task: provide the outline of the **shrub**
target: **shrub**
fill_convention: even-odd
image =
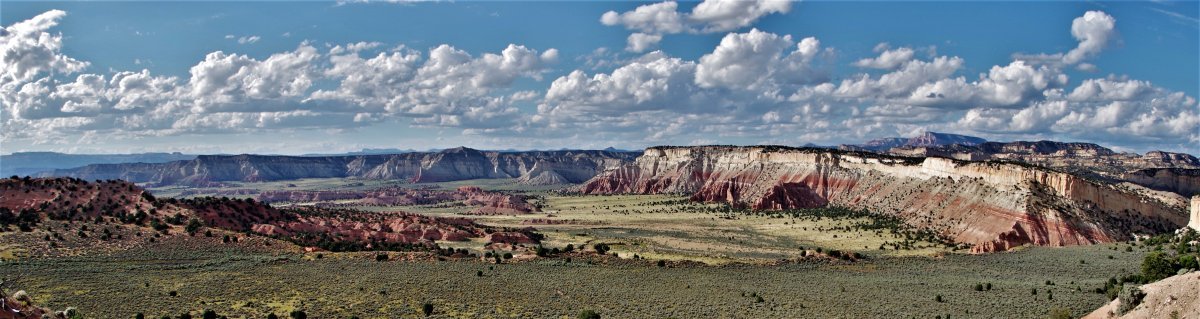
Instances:
[[[273,313],[269,313],[266,318],[269,319],[278,319],[278,316]]]
[[[601,318],[600,314],[592,310],[588,309],[580,312],[578,316],[579,319],[599,319]]]
[[[594,248],[599,255],[605,255],[610,249],[610,247],[606,244],[604,243],[594,244]]]
[[[76,308],[72,307],[68,307],[63,311],[63,315],[68,319],[82,319],[83,317],[82,315]]]
[[[666,265],[666,261],[664,260],[660,260],[657,262],[657,266],[660,267],[665,267]]]
[[[217,313],[213,310],[209,309],[207,309],[202,312],[202,316],[200,316],[204,319],[217,319],[218,317]]]
[[[943,296],[939,294],[935,296],[935,301],[940,303],[943,302],[944,302],[944,300]]]
[[[477,277],[483,277],[483,271],[477,271]]]
[[[1165,253],[1158,251],[1147,254],[1143,261],[1141,266],[1142,270],[1142,276],[1145,281],[1150,282],[1155,281],[1174,275],[1176,271],[1173,261]]]
[[[139,312],[134,315],[134,319],[143,319],[145,318],[144,314]]]
[[[1047,317],[1051,319],[1071,319],[1072,315],[1071,310],[1068,308],[1055,307],[1050,310]]]
[[[422,305],[422,311],[425,316],[429,316],[433,314],[434,310],[434,305],[431,303],[427,302]]]
[[[188,222],[185,229],[189,234],[193,234],[194,235],[203,225],[200,221],[199,219],[193,218],[188,221]]]
[[[390,258],[389,257],[386,253],[380,253],[375,256],[375,260],[378,261],[383,262],[381,261],[386,261]]]
[[[306,319],[307,317],[306,313],[304,311],[300,310],[294,310],[288,315],[293,319]]]
[[[975,283],[974,290],[977,291],[983,291],[984,289],[984,288],[983,284],[977,283],[976,285]]]
[[[1125,287],[1120,292],[1118,296],[1119,302],[1117,312],[1118,315],[1123,315],[1138,306],[1146,294],[1136,287]]]
[[[1200,263],[1195,255],[1183,255],[1178,258],[1178,263],[1180,269],[1200,269]]]
[[[986,283],[985,288],[986,290],[990,291],[992,288],[992,283],[988,282],[990,283]]]

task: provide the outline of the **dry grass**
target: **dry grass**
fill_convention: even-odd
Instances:
[[[313,254],[254,252],[216,246],[201,248],[169,240],[137,250],[86,256],[45,258],[0,264],[1,274],[22,274],[15,287],[29,291],[41,305],[59,309],[75,305],[91,318],[129,318],[139,311],[151,317],[212,309],[225,316],[262,318],[268,312],[283,314],[294,309],[304,309],[310,317],[419,318],[421,303],[434,302],[438,318],[570,318],[583,309],[595,309],[608,318],[676,318],[922,317],[951,315],[956,318],[1038,318],[1054,307],[1067,307],[1077,315],[1106,303],[1105,296],[1087,291],[1102,285],[1107,278],[1135,268],[1143,253],[1108,250],[1115,245],[1061,248],[1031,248],[1020,252],[973,256],[883,258],[859,263],[810,263],[775,266],[734,265],[719,267],[655,267],[653,263],[594,265],[578,260],[568,263],[562,258],[496,265],[471,260],[406,262],[375,262],[369,253],[326,253],[319,259]],[[973,291],[974,283],[993,283],[991,291]],[[764,302],[756,304],[754,295],[763,296]],[[945,302],[933,301],[940,294]]]

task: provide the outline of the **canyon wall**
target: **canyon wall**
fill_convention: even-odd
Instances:
[[[1031,142],[988,142],[975,145],[954,144],[950,145],[916,146],[907,145],[888,149],[886,154],[915,157],[943,157],[974,161],[1007,161],[1027,163],[1113,182],[1125,181],[1157,190],[1172,192],[1185,196],[1200,194],[1200,159],[1188,154],[1158,151],[1151,151],[1141,155],[1134,153],[1119,153],[1099,145],[1088,143],[1073,143],[1049,141]]]
[[[1197,231],[1200,231],[1200,196],[1193,196],[1190,201],[1190,205],[1189,209],[1190,217],[1188,225],[1191,228]]]
[[[481,151],[468,148],[456,148],[430,153],[412,153],[381,155],[337,156],[203,155],[192,160],[156,163],[96,164],[73,169],[63,169],[44,172],[40,176],[56,176],[89,179],[120,179],[138,183],[150,183],[154,185],[178,185],[203,186],[224,182],[250,182],[292,180],[306,178],[355,178],[379,180],[409,180],[413,182],[438,182],[473,179],[516,178],[520,183],[541,185],[585,182],[601,171],[615,168],[632,160],[638,153],[602,151],[555,151],[499,152]]]
[[[821,149],[757,146],[751,147],[705,146],[701,147],[656,147],[648,149],[632,163],[602,174],[578,187],[580,192],[591,194],[638,193],[676,193],[690,195],[694,200],[725,203],[756,209],[779,209],[813,207],[830,205],[861,209],[900,217],[913,226],[934,230],[960,243],[971,244],[976,252],[1004,250],[1024,244],[1055,246],[1088,244],[1128,239],[1133,232],[1154,233],[1178,228],[1186,222],[1186,208],[1176,203],[1167,203],[1112,185],[1096,182],[1070,174],[1023,164],[987,162],[965,162],[942,158],[913,158]]]
[[[1121,175],[1120,180],[1126,181],[1144,186],[1153,189],[1173,192],[1185,196],[1200,195],[1200,169],[1172,168],[1148,168],[1126,173]]]

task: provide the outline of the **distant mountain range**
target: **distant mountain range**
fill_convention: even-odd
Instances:
[[[599,172],[631,161],[641,153],[609,151],[541,151],[511,152],[483,151],[462,147],[432,152],[413,152],[398,154],[315,156],[247,155],[201,155],[193,159],[159,163],[135,163],[93,164],[76,168],[51,170],[39,173],[39,176],[55,176],[74,177],[88,180],[103,179],[119,179],[139,183],[163,185],[213,186],[228,182],[251,182],[289,180],[308,178],[354,178],[384,180],[408,180],[414,182],[440,182],[473,179],[514,178],[525,184],[539,185],[581,183],[593,177]]]
[[[840,148],[847,150],[866,150],[879,152],[883,152],[898,147],[923,147],[953,145],[964,145],[969,146],[978,145],[987,142],[985,139],[971,136],[945,133],[930,132],[926,132],[918,136],[910,138],[894,137],[871,140],[861,144],[853,145],[855,144],[842,145]]]
[[[309,154],[298,156],[268,155],[189,155],[177,153],[153,153],[118,155],[79,155],[44,152],[17,153],[0,158],[4,175],[67,176],[89,179],[121,179],[142,183],[202,186],[231,181],[260,181],[328,177],[346,177],[370,179],[405,179],[417,182],[443,181],[482,178],[516,178],[527,184],[549,184],[582,183],[606,169],[633,161],[643,151],[625,151],[609,147],[604,150],[556,150],[552,151],[482,150],[460,147],[443,150],[418,151],[410,149],[365,149],[361,151],[337,154]],[[844,144],[833,148],[808,144],[807,148],[822,148],[917,158],[940,157],[964,161],[996,161],[1025,163],[1073,173],[1084,177],[1112,182],[1129,182],[1186,196],[1200,194],[1200,159],[1188,154],[1156,151],[1141,154],[1117,152],[1096,144],[1048,141],[991,142],[981,138],[947,133],[927,132],[911,138],[896,137],[872,140],[862,144]]]
[[[23,175],[32,175],[39,172],[59,169],[79,167],[94,164],[139,163],[159,163],[194,159],[197,155],[177,153],[101,154],[69,154],[53,152],[18,152],[8,155],[0,155],[0,176]]]

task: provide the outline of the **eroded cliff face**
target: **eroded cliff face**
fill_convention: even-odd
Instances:
[[[182,185],[199,186],[232,181],[249,182],[291,180],[305,178],[350,178],[400,180],[409,180],[415,182],[437,182],[476,179],[515,178],[521,183],[542,185],[547,184],[581,183],[593,177],[599,172],[621,166],[636,157],[637,153],[600,151],[566,151],[488,152],[465,148],[456,148],[439,152],[384,155],[303,157],[295,156],[236,155],[232,156],[199,156],[193,160],[164,163],[101,164],[72,169],[45,172],[42,176],[64,176],[88,179],[120,179],[140,183],[151,183],[157,185]]]
[[[1200,195],[1200,169],[1170,168],[1148,168],[1126,173],[1121,175],[1121,180],[1127,181],[1153,189],[1162,190],[1176,193],[1185,196]]]
[[[1024,165],[981,162],[963,162],[940,158],[904,158],[816,149],[796,149],[776,147],[657,147],[648,149],[632,163],[598,176],[579,187],[580,192],[592,194],[632,193],[678,193],[691,195],[694,200],[726,203],[756,209],[785,209],[831,205],[863,209],[901,217],[914,226],[935,230],[957,242],[971,244],[976,252],[1004,250],[1024,244],[1055,246],[1088,244],[1127,239],[1132,232],[1158,232],[1177,228],[1187,221],[1182,206],[1168,204],[1115,186],[1097,183],[1070,174]]]
[[[906,145],[889,149],[885,152],[892,155],[919,157],[933,156],[975,161],[995,160],[1027,163],[1114,182],[1125,181],[1157,190],[1172,192],[1185,196],[1200,194],[1200,159],[1188,154],[1157,151],[1148,152],[1143,155],[1132,153],[1120,153],[1093,143],[1072,143],[1049,141],[1032,142],[988,142],[976,145],[955,144],[951,145],[920,146]]]
[[[1190,199],[1189,211],[1190,217],[1188,225],[1191,228],[1197,231],[1200,231],[1200,196],[1195,196]]]

